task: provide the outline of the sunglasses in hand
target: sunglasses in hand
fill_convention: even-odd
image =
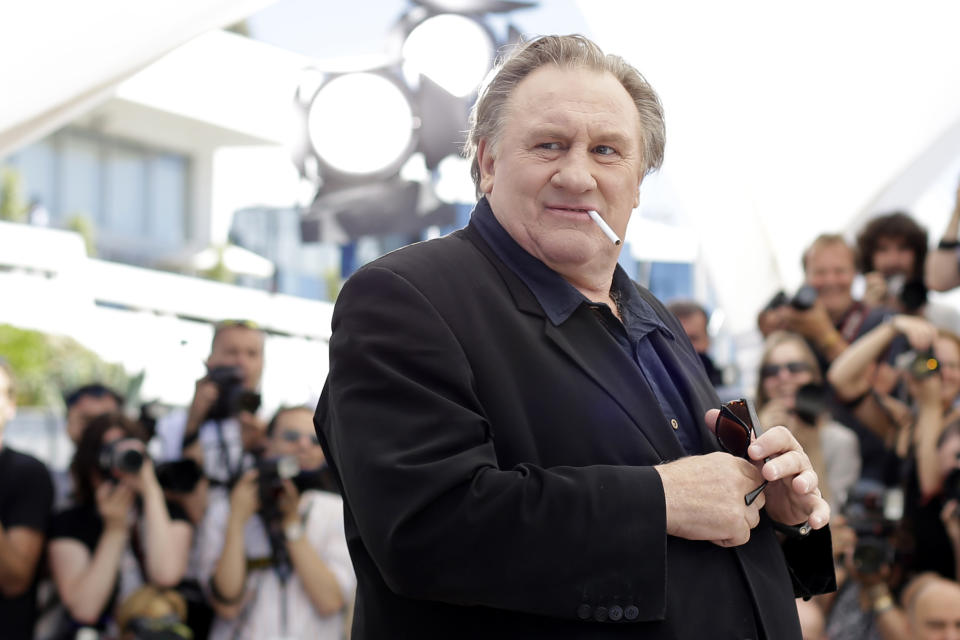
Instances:
[[[732,455],[751,461],[747,452],[754,436],[759,437],[762,432],[762,427],[753,404],[747,399],[736,399],[723,404],[715,424],[715,432],[722,449]],[[765,479],[760,486],[745,495],[745,503],[750,506],[767,485]]]

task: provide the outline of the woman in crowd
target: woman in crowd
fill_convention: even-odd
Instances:
[[[902,462],[901,482],[905,489],[902,528],[903,564],[908,576],[917,572],[931,570],[949,578],[956,578],[956,564],[949,534],[942,517],[950,496],[944,494],[944,482],[958,465],[957,456],[960,451],[960,414],[955,406],[960,390],[960,337],[938,329],[923,318],[904,315],[897,315],[859,339],[832,364],[828,375],[839,396],[857,405],[856,415],[887,442]],[[891,395],[878,393],[871,385],[874,374],[881,366],[876,363],[899,335],[904,336],[912,349],[899,365],[899,372],[909,394],[906,402]]]
[[[268,447],[256,470],[245,473],[233,489],[229,500],[211,500],[200,546],[201,572],[209,576],[210,600],[217,614],[211,633],[212,640],[254,640],[270,637],[310,640],[341,640],[346,629],[355,581],[344,533],[342,500],[337,494],[324,490],[322,475],[315,473],[324,466],[324,457],[313,424],[313,409],[300,407],[280,410],[268,426]],[[293,478],[286,477],[281,469],[294,459],[301,472]]]
[[[140,426],[119,414],[106,414],[91,421],[81,437],[70,467],[75,485],[76,505],[56,515],[51,526],[49,549],[50,571],[70,619],[66,632],[72,634],[77,628],[86,627],[113,631],[115,610],[124,597],[145,583],[163,587],[174,587],[185,573],[193,529],[184,513],[166,503],[151,460],[146,456]]]
[[[834,512],[838,511],[849,489],[860,476],[860,456],[856,435],[849,429],[830,419],[823,396],[823,377],[815,355],[801,335],[785,331],[776,331],[767,338],[761,363],[756,397],[759,416],[763,425],[786,425],[807,453],[815,470],[822,479],[821,490]]]

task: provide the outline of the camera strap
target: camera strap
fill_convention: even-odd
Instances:
[[[231,459],[230,446],[226,439],[222,419],[214,419],[216,428],[221,462],[227,474],[226,482],[228,487],[233,487],[242,473],[242,464],[243,460],[242,447],[235,465],[231,464]]]

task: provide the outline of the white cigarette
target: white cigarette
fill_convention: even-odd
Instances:
[[[621,240],[612,229],[595,210],[589,210],[587,213],[592,220],[597,224],[605,235],[617,246],[621,245]]]

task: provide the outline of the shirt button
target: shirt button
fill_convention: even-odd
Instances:
[[[608,616],[610,620],[615,622],[620,620],[623,616],[623,609],[619,606],[615,605],[610,607],[608,612]]]
[[[592,607],[587,604],[581,604],[577,610],[577,615],[579,619],[585,620],[591,617],[592,611]]]
[[[624,608],[624,617],[628,620],[633,620],[637,619],[639,615],[639,609],[635,606],[631,605]]]
[[[608,611],[606,607],[600,606],[594,610],[594,619],[599,622],[603,622],[606,621],[608,615]]]
[[[676,430],[680,427],[679,426],[678,421],[675,419],[671,419],[671,425],[675,431]]]

